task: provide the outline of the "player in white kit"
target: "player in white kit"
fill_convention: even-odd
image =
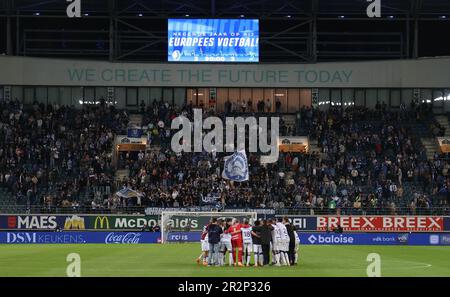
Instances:
[[[279,228],[276,223],[271,220],[269,220],[269,224],[271,224],[273,228],[272,233],[272,249],[273,259],[272,263],[276,266],[280,266],[280,250],[282,238],[281,231]]]
[[[252,237],[252,228],[249,224],[249,221],[246,219],[244,219],[241,229],[243,241],[243,253],[247,256],[245,257],[244,258],[244,263],[247,267],[248,266],[250,265],[251,253],[253,249],[252,244],[253,246]]]
[[[204,225],[201,235],[201,240],[200,238],[201,245],[201,249],[202,253],[200,255],[197,259],[197,263],[200,264],[207,265],[208,261],[209,248],[208,235],[208,225],[206,225],[205,227]]]
[[[286,226],[282,223],[282,218],[279,218],[277,223],[276,224],[278,228],[280,231],[281,236],[280,249],[279,248],[280,256],[280,261],[282,265],[288,266],[290,265],[289,261],[289,257],[288,253],[289,249],[289,243],[290,241]]]
[[[295,241],[295,256],[294,265],[296,265],[298,260],[298,254],[300,241],[299,236],[297,232],[298,231],[294,231]]]

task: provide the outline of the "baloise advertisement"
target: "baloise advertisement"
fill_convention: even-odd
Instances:
[[[300,244],[305,245],[418,245],[422,246],[433,245],[450,245],[450,234],[440,233],[442,234],[432,233],[346,233],[342,234],[328,233],[319,233],[299,233]]]

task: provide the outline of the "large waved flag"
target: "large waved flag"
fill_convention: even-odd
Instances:
[[[121,191],[116,192],[116,195],[123,198],[141,197],[143,196],[143,194],[139,192],[128,187],[126,187],[120,190]]]
[[[247,181],[249,179],[249,175],[248,162],[245,150],[241,150],[236,152],[232,155],[224,158],[224,168],[222,174],[222,178],[234,181],[239,182]]]

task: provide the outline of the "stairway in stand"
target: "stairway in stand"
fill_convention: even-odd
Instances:
[[[444,115],[438,115],[436,116],[435,117],[436,121],[443,127],[445,128],[445,132],[444,137],[449,138],[450,138],[450,125],[449,121],[448,116]]]
[[[435,153],[440,153],[439,143],[437,141],[435,137],[422,137],[421,140],[426,150],[427,157],[428,159],[432,159]],[[436,115],[435,118],[438,123],[443,127],[445,128],[445,132],[444,137],[449,138],[450,140],[450,126],[448,118],[446,115]]]
[[[437,152],[439,153],[440,151],[438,143],[436,139],[437,138],[431,138],[425,137],[427,138],[421,138],[421,141],[426,151],[427,159],[433,159],[434,154]]]
[[[290,127],[290,131],[295,135],[296,117],[295,115],[283,115],[282,118],[286,127],[286,128]],[[289,136],[287,135],[282,135],[285,136]]]
[[[116,170],[115,177],[116,182],[120,182],[124,180],[129,178],[129,170],[127,169],[119,169],[121,170]]]
[[[317,139],[309,139],[309,153],[317,152],[319,155],[323,155],[322,154],[321,148],[318,145],[318,143]]]

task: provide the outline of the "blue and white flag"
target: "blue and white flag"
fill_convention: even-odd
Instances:
[[[248,161],[246,156],[245,149],[240,151],[236,152],[232,155],[224,158],[224,168],[222,174],[222,178],[230,180],[239,182],[248,181],[249,177]]]
[[[201,193],[201,201],[203,205],[208,205],[217,204],[218,200],[219,202],[221,197],[219,192],[212,192],[210,193],[209,193],[205,196],[204,197]]]

